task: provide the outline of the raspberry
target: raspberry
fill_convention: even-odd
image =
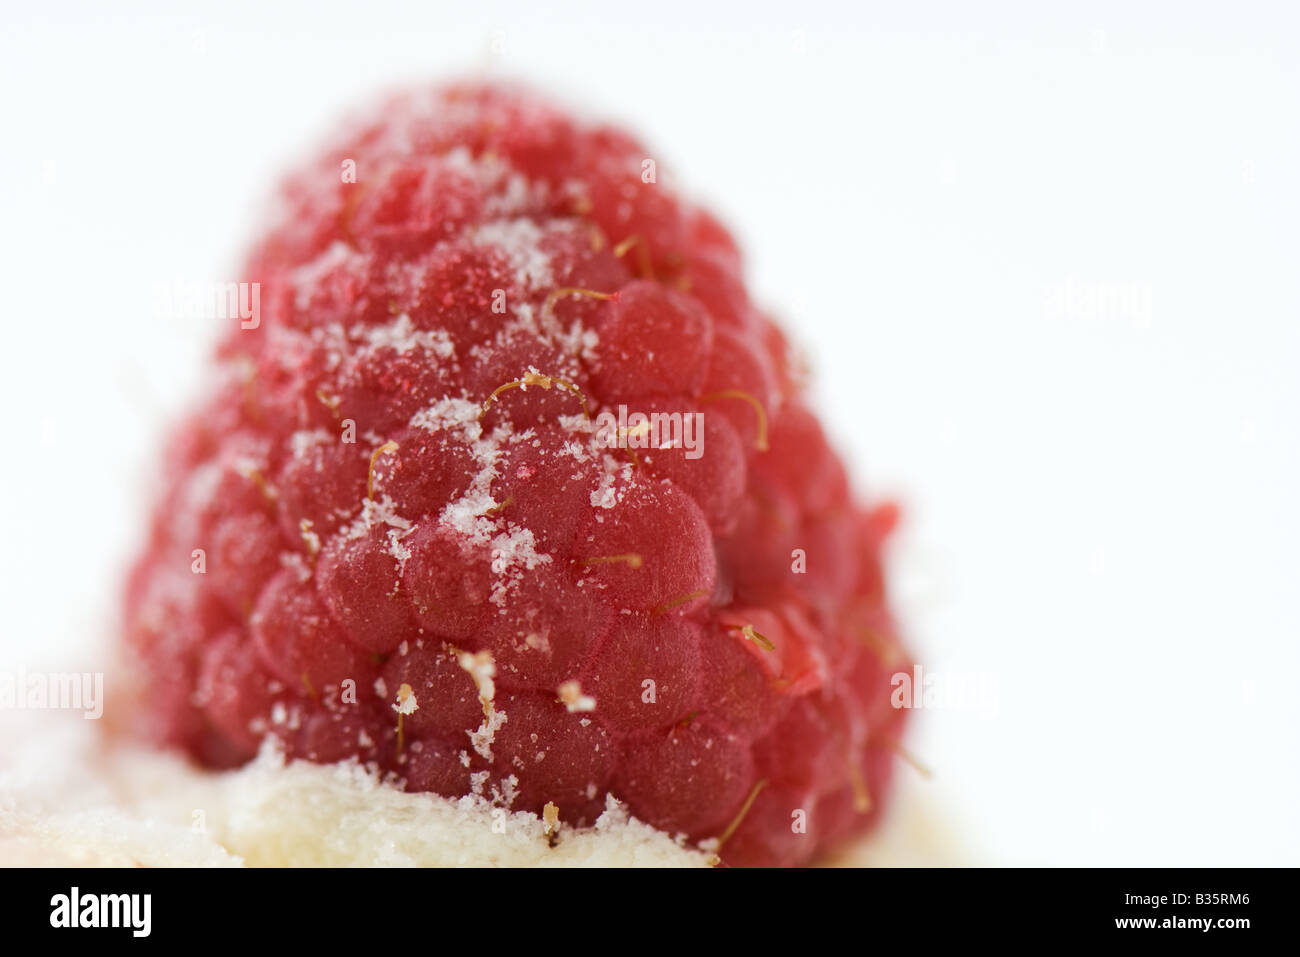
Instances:
[[[538,426],[529,429],[523,437],[511,440],[501,451],[491,491],[496,501],[503,504],[502,518],[509,516],[522,527],[531,529],[540,546],[548,551],[567,546],[572,541],[579,523],[589,510],[592,496],[604,475],[594,457],[582,451],[582,459],[574,455],[569,445],[571,437],[563,428]]]
[[[412,608],[404,584],[399,561],[393,554],[393,541],[381,526],[372,526],[353,539],[343,534],[335,535],[320,556],[315,573],[316,588],[333,618],[341,627],[343,637],[357,647],[380,654],[390,652],[409,634]]]
[[[597,321],[595,331],[601,345],[598,362],[591,374],[592,387],[609,401],[656,394],[689,395],[698,393],[712,343],[713,322],[706,310],[692,297],[650,281],[636,280],[622,287],[617,298]]]
[[[501,780],[516,777],[517,806],[540,809],[549,801],[556,804],[565,820],[580,825],[593,823],[604,807],[603,795],[619,757],[615,738],[601,723],[581,714],[569,713],[552,692],[503,692],[500,707],[509,718],[496,734],[492,747],[494,767]]]
[[[629,402],[629,406],[639,410],[645,415],[665,415],[696,416],[703,427],[698,438],[698,456],[683,442],[641,452],[640,457],[648,474],[670,480],[699,506],[714,533],[724,535],[732,530],[738,516],[736,507],[744,492],[746,483],[745,450],[735,428],[722,416],[705,414],[699,404],[648,398]]]
[[[416,618],[427,633],[447,639],[462,641],[480,632],[490,607],[488,603],[493,584],[490,549],[485,544],[467,540],[453,527],[427,522],[417,528],[405,545],[410,554],[403,577]]]
[[[368,456],[352,444],[340,444],[338,432],[320,429],[296,433],[295,447],[277,477],[279,523],[283,534],[292,540],[306,534],[329,535],[336,530],[366,491]]]
[[[274,705],[280,702],[281,685],[269,676],[257,660],[256,655],[243,633],[231,630],[217,636],[203,649],[195,690],[195,700],[215,731],[223,735],[230,751],[247,760],[256,752],[260,739],[269,728]]]
[[[444,794],[464,794],[469,792],[472,786],[470,769],[463,764],[459,757],[463,750],[458,742],[445,741],[437,738],[427,737],[414,741],[399,766],[399,771],[404,776],[408,790],[431,791]]]
[[[446,432],[429,433],[426,429],[402,429],[391,436],[398,448],[376,459],[373,476],[374,493],[381,499],[386,495],[390,497],[398,514],[421,517],[437,513],[445,504],[464,495],[473,466],[473,457],[466,447]],[[359,479],[350,500],[355,503],[365,488],[366,470],[363,463]]]
[[[311,582],[304,582],[296,569],[285,569],[272,578],[262,591],[250,621],[252,639],[261,664],[272,674],[289,687],[301,683],[310,695],[338,686],[347,679],[364,680],[368,670],[367,656],[347,642],[340,626],[332,616]]]
[[[726,826],[757,780],[749,741],[745,737],[703,716],[670,728],[632,736],[626,744],[616,784],[635,812],[653,808],[656,824],[670,831],[692,834],[716,833]]]
[[[209,399],[177,429],[163,460],[165,486],[125,594],[125,641],[141,665],[140,729],[211,767],[238,766],[272,734],[291,756],[324,763],[356,758],[411,790],[470,795],[532,813],[554,803],[567,827],[592,824],[612,794],[648,823],[696,842],[716,838],[723,862],[744,865],[797,864],[878,820],[904,715],[889,705],[890,674],[908,668],[887,603],[879,552],[896,516],[890,507],[863,509],[801,392],[802,372],[781,332],[748,300],[738,248],[722,225],[644,173],[645,149],[619,130],[581,124],[515,87],[460,85],[396,96],[283,184],[281,218],[251,252],[243,275],[261,285],[262,315],[256,329],[231,328],[216,353],[221,375]]]
[[[250,514],[232,516],[218,522],[212,530],[211,583],[230,611],[236,614],[248,614],[264,583],[278,568],[279,533],[272,521],[259,511]]]
[[[646,612],[672,610],[681,615],[704,605],[715,588],[716,568],[712,538],[702,513],[691,499],[666,480],[650,481],[635,479],[625,485],[617,481],[599,500],[601,504],[588,512],[575,540],[578,587],[599,591],[602,599],[617,609]],[[662,533],[672,528],[672,536]]]
[[[490,650],[497,668],[497,683],[506,688],[558,688],[563,682],[576,676],[605,636],[621,618],[610,605],[594,594],[576,590],[570,585],[566,569],[541,566],[520,581],[511,601],[486,620],[477,647]]]
[[[678,716],[688,714],[699,695],[701,629],[696,623],[676,616],[639,616],[620,616],[590,666],[581,685],[598,701],[601,720],[617,731],[634,731],[669,724]]]
[[[390,688],[395,695],[403,684],[409,685],[416,697],[417,709],[404,718],[404,731],[420,738],[431,737],[456,741],[461,750],[468,750],[469,744],[465,737],[465,730],[478,727],[483,715],[478,691],[470,675],[459,666],[456,653],[444,643],[421,640],[403,646],[384,663],[382,675],[384,698]]]

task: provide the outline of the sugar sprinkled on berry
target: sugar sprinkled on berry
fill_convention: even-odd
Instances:
[[[244,273],[262,284],[263,318],[257,330],[231,329],[219,348],[220,380],[208,403],[182,422],[166,459],[166,486],[126,596],[126,639],[144,670],[141,728],[214,768],[249,761],[267,733],[280,738],[288,755],[325,763],[356,757],[416,789],[542,814],[550,839],[614,806],[742,864],[795,864],[877,820],[899,744],[901,713],[888,706],[889,671],[908,667],[886,601],[879,553],[895,512],[854,502],[843,467],[800,397],[802,375],[781,332],[748,301],[738,248],[715,219],[640,173],[645,148],[611,127],[582,124],[517,87],[457,85],[399,95],[285,182],[281,215],[250,253]],[[703,454],[651,437],[650,418],[603,445],[594,418],[621,408],[649,416],[702,415]],[[340,181],[339,158],[356,160],[357,182]],[[189,568],[195,548],[208,554],[205,574]],[[790,831],[794,811],[808,816],[807,833]]]

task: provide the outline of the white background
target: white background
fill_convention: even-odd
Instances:
[[[0,44],[0,276],[2,280],[0,586],[4,601],[0,660],[36,665],[87,661],[111,638],[121,565],[136,542],[160,424],[192,399],[207,342],[201,329],[152,318],[150,292],[162,282],[229,279],[274,176],[327,130],[340,110],[395,82],[479,73],[527,78],[580,108],[636,129],[677,184],[714,207],[742,239],[755,295],[778,313],[814,361],[817,403],[865,495],[900,497],[908,519],[893,555],[900,603],[922,660],[933,674],[987,679],[996,692],[987,709],[920,713],[912,748],[937,770],[930,787],[978,861],[1091,864],[1300,864],[1298,668],[1300,266],[1300,25],[1284,4],[1089,4],[1079,13],[1045,12],[1039,4],[948,6],[837,4],[383,3],[124,4],[7,4]]]

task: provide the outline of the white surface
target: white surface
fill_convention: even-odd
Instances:
[[[1299,24],[1286,6],[1092,5],[1080,15],[1047,14],[1033,4],[870,11],[858,4],[630,5],[363,3],[347,9],[322,2],[270,10],[263,3],[137,4],[117,14],[87,3],[7,6],[1,39],[0,276],[6,302],[0,388],[6,422],[0,586],[5,608],[0,661],[83,661],[111,629],[117,566],[133,545],[157,424],[191,396],[205,343],[198,330],[150,318],[150,291],[161,282],[228,279],[270,179],[344,108],[394,81],[480,70],[525,78],[639,131],[675,179],[717,209],[748,249],[753,290],[779,313],[816,361],[819,404],[865,491],[901,495],[910,520],[897,554],[902,600],[924,664],[938,674],[988,674],[998,688],[996,713],[923,713],[913,748],[930,764],[962,830],[992,861],[1101,864],[1300,863],[1298,743],[1300,475],[1300,294],[1296,282],[1300,149]],[[1150,311],[1052,309],[1048,293],[1067,284],[1149,294]]]

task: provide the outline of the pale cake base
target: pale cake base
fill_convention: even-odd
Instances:
[[[287,762],[270,746],[252,764],[231,773],[203,772],[175,756],[126,747],[107,748],[91,722],[45,714],[34,720],[0,722],[0,862],[3,866],[465,866],[708,867],[710,857],[631,817],[612,799],[595,827],[579,830],[561,828],[553,847],[540,817],[525,813],[507,813],[476,798],[453,800],[427,794],[408,794],[384,784],[356,765],[321,766],[299,761]],[[824,861],[831,866],[938,866],[962,864],[921,786],[905,781],[889,815],[875,834]]]

